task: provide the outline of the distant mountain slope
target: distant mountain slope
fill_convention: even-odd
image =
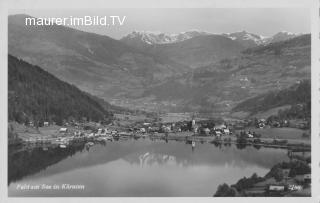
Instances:
[[[29,121],[54,121],[61,125],[63,119],[73,118],[79,120],[85,117],[90,120],[97,121],[102,121],[111,117],[111,114],[104,109],[100,104],[86,93],[83,92],[74,86],[67,83],[63,82],[37,66],[32,65],[9,54],[8,59],[8,119],[11,121],[16,121],[22,123]]]
[[[311,78],[311,39],[310,35],[304,35],[285,41],[260,46],[243,51],[239,56],[232,59],[224,59],[211,65],[198,68],[182,77],[177,78],[164,81],[159,85],[153,86],[146,91],[146,95],[152,95],[163,100],[169,100],[177,106],[183,106],[189,108],[182,108],[183,110],[187,109],[195,111],[200,110],[204,112],[229,112],[239,103],[250,98],[272,91],[285,89],[303,80],[307,80]]]
[[[265,43],[268,38],[260,36],[260,35],[255,34],[244,31],[240,31],[242,32],[236,32],[232,33],[222,34],[222,35],[227,37],[238,42],[243,45],[243,46],[247,48],[254,47],[258,45],[265,44]]]
[[[133,47],[144,48],[151,45],[162,44],[166,44],[175,43],[190,39],[194,37],[200,36],[213,35],[219,35],[227,37],[238,42],[247,48],[253,47],[259,45],[272,43],[287,40],[298,36],[299,35],[289,32],[283,31],[279,32],[272,36],[267,37],[245,31],[241,31],[230,33],[226,33],[218,34],[201,31],[194,30],[192,31],[182,32],[178,34],[169,34],[157,32],[143,31],[134,31],[125,36],[121,38],[121,41]]]
[[[15,15],[8,18],[8,39],[9,43],[8,48],[10,53],[29,62],[40,66],[60,79],[76,85],[81,89],[103,98],[107,99],[121,95],[138,96],[144,90],[144,86],[162,80],[167,77],[181,74],[190,68],[184,65],[179,64],[167,58],[159,57],[140,51],[125,44],[118,40],[115,40],[109,37],[81,31],[67,27],[54,25],[55,26],[26,26],[24,23],[26,15]]]
[[[190,39],[197,36],[210,35],[211,33],[204,32],[193,30],[195,31],[180,32],[182,33],[176,34],[170,34],[153,32],[139,31],[134,31],[131,33],[121,38],[121,41],[129,45],[136,47],[144,47],[147,45],[162,44],[175,43]]]
[[[284,31],[282,31],[277,33],[276,34],[269,38],[268,37],[266,41],[264,42],[268,43],[272,43],[288,40],[298,36],[302,34],[295,34],[290,32]]]
[[[212,64],[222,59],[227,58],[231,58],[236,56],[242,52],[245,48],[239,43],[227,37],[219,35],[205,35],[203,36],[198,36],[179,42],[175,43],[155,45],[147,49],[147,52],[154,54],[152,55],[164,56],[171,59],[176,62],[182,64],[195,68],[203,66]]]
[[[193,31],[176,34],[155,33],[149,32],[139,32],[135,31],[122,38],[121,41],[130,46],[138,49],[146,53],[150,53],[155,56],[159,56],[163,58],[170,59],[180,64],[182,64],[196,68],[203,66],[210,65],[226,58],[231,58],[239,55],[239,53],[247,48],[253,48],[262,45],[288,40],[298,36],[292,33],[286,32],[280,32],[270,37],[265,37],[244,31],[224,34],[214,34],[206,32],[197,31]]]
[[[244,47],[249,48],[255,47],[261,45],[267,45],[271,43],[279,42],[291,39],[299,36],[299,34],[295,34],[290,32],[283,31],[279,32],[272,36],[268,37],[263,36],[251,33],[244,31],[240,31],[242,32],[237,32],[225,34],[221,34],[224,36],[226,36],[236,41],[237,41],[244,46]]]
[[[265,111],[273,108],[282,106],[287,105],[295,105],[308,106],[308,114],[310,114],[311,108],[311,84],[310,80],[305,80],[298,84],[296,84],[286,89],[278,91],[272,91],[246,100],[240,103],[235,107],[234,106],[233,111],[242,111],[249,112],[252,114]]]

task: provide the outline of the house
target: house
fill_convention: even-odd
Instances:
[[[60,128],[59,133],[65,133],[69,130],[67,128]]]
[[[142,133],[146,133],[146,129],[144,128],[140,128],[140,132]]]
[[[171,132],[171,127],[167,126],[164,126],[162,127],[164,132],[167,133]]]
[[[285,190],[285,186],[283,185],[269,185],[268,190],[269,191],[270,191],[276,192],[283,191]]]
[[[75,131],[74,134],[75,137],[80,137],[81,135],[81,131]]]
[[[250,133],[247,134],[248,138],[254,138],[254,135]]]
[[[216,130],[215,133],[216,136],[219,137],[222,135],[221,131]]]
[[[264,128],[266,124],[266,120],[265,119],[262,119],[258,120],[258,127],[260,128]]]
[[[266,119],[259,119],[258,122],[261,123],[266,123]]]
[[[205,135],[209,135],[210,133],[210,129],[208,128],[204,128],[203,131]]]
[[[227,127],[226,129],[223,129],[223,133],[227,135],[231,134],[230,133],[230,131]]]
[[[158,127],[148,127],[148,131],[151,132],[158,132],[160,128]]]
[[[99,135],[103,134],[102,133],[102,130],[104,129],[99,128],[96,134]]]
[[[94,133],[91,133],[86,136],[89,138],[90,138],[94,137]]]
[[[304,174],[303,177],[305,183],[311,183],[311,174]]]

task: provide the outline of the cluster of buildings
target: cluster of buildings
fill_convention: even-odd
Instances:
[[[217,124],[210,120],[206,121],[206,120],[196,122],[194,119],[190,121],[185,121],[166,123],[139,123],[135,124],[135,126],[129,129],[130,132],[139,133],[170,133],[189,132],[197,135],[208,136],[217,136],[228,135],[232,134],[232,130],[227,125],[223,124]]]

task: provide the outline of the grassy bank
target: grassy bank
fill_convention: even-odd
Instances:
[[[250,177],[245,177],[241,178],[238,182],[230,186],[225,183],[220,185],[214,195],[216,197],[244,197],[267,196],[311,196],[311,179],[305,178],[309,176],[311,172],[310,163],[312,157],[300,157],[300,159],[292,160],[289,162],[284,162],[274,165],[267,174],[263,177],[258,177],[255,173]]]

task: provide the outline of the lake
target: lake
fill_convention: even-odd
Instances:
[[[9,196],[100,196],[104,197],[147,196],[161,197],[166,196],[212,196],[216,191],[218,185],[223,183],[234,184],[241,178],[256,173],[260,176],[265,175],[274,164],[288,160],[287,151],[283,149],[263,148],[258,149],[252,146],[240,147],[233,145],[216,145],[208,143],[197,143],[194,148],[189,144],[179,141],[150,140],[141,138],[137,140],[133,139],[109,142],[88,147],[83,144],[73,145],[66,148],[54,148],[44,149],[40,147],[29,149],[9,149],[8,190]]]

